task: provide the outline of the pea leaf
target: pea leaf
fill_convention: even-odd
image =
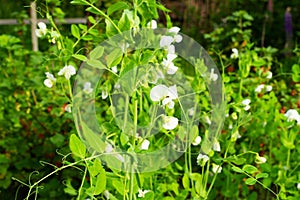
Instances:
[[[78,54],[75,54],[71,56],[74,57],[74,58],[85,62],[86,60],[87,62],[87,57],[83,55]]]
[[[96,184],[95,188],[94,195],[98,195],[103,192],[106,188],[106,173],[104,169],[101,169],[99,175],[97,177]]]
[[[99,46],[97,47],[91,51],[89,55],[90,55],[90,59],[97,59],[101,57],[103,55],[104,49],[102,46]]]
[[[270,175],[266,173],[258,173],[260,174],[256,174],[255,178],[256,176],[256,179],[262,178],[266,178]]]
[[[78,5],[89,5],[87,3],[82,0],[74,0],[70,2],[71,4]]]
[[[255,166],[249,165],[247,164],[243,166],[242,170],[243,170],[250,174],[257,172],[258,170]]]
[[[84,158],[86,154],[86,148],[82,141],[74,134],[72,134],[70,138],[70,141],[69,146],[72,153],[77,156],[81,158]]]
[[[102,63],[102,62],[98,60],[93,59],[91,60],[87,60],[87,64],[93,67],[95,67],[101,69],[106,69],[106,68]]]
[[[191,186],[190,185],[189,179],[187,174],[185,173],[183,177],[182,182],[184,188],[187,189]]]
[[[78,39],[80,38],[80,32],[78,27],[74,24],[72,24],[71,27],[71,32],[74,37]]]
[[[256,183],[256,179],[255,179],[251,177],[252,178],[247,178],[245,182],[247,185],[254,185]]]
[[[117,11],[120,10],[128,9],[130,8],[128,4],[124,2],[120,1],[122,2],[118,2],[110,6],[107,10],[107,15],[111,15],[112,13]]]
[[[236,172],[239,173],[243,173],[244,171],[240,168],[235,166],[234,165],[231,169]]]
[[[123,54],[121,50],[121,49],[118,48],[114,50],[107,56],[107,66],[110,68],[117,65],[118,64],[119,64],[122,59]]]

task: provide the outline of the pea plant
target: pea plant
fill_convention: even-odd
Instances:
[[[43,54],[43,80],[39,80],[49,95],[44,99],[59,98],[62,115],[74,120],[74,126],[70,126],[73,122],[68,121],[68,139],[65,143],[69,150],[58,148],[56,153],[61,157],[58,164],[42,161],[42,165],[53,170],[40,176],[37,172],[30,173],[28,183],[17,177],[12,179],[29,189],[24,199],[48,198],[42,195],[45,188],[44,182],[65,172],[60,186],[68,199],[218,199],[290,199],[297,198],[300,179],[298,159],[299,148],[298,144],[300,117],[295,106],[281,112],[281,98],[276,91],[279,87],[270,68],[275,62],[272,55],[277,51],[272,48],[257,48],[250,42],[251,30],[243,31],[243,27],[251,26],[252,17],[244,11],[237,12],[227,19],[237,23],[236,28],[230,35],[234,43],[233,48],[225,48],[225,52],[210,51],[215,53],[219,59],[221,74],[207,52],[191,38],[181,33],[180,27],[173,25],[168,14],[170,10],[154,0],[142,0],[120,1],[110,4],[106,10],[99,9],[95,0],[72,0],[71,5],[82,7],[90,14],[88,18],[89,25],[71,25],[68,32],[64,34],[54,20],[51,12],[47,7],[43,12],[51,24],[38,23],[36,35],[50,47]],[[160,11],[166,19],[166,27],[158,22]],[[293,81],[299,81],[299,73],[294,68]],[[64,139],[57,135],[52,143],[60,142],[64,144]],[[221,37],[211,34],[206,37],[213,39]]]

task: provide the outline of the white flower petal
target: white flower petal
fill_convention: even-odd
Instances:
[[[91,83],[89,82],[85,82],[83,91],[88,94],[92,93],[93,89],[91,87]]]
[[[258,164],[262,164],[266,162],[268,160],[264,157],[262,157],[257,154],[256,157],[255,162]]]
[[[156,20],[151,20],[151,21],[147,23],[147,27],[152,29],[156,29],[157,28],[157,24]]]
[[[112,69],[113,72],[116,73],[118,72],[117,67],[118,66],[113,66]]]
[[[220,144],[217,140],[213,143],[213,147],[212,147],[214,151],[220,152],[221,150]]]
[[[167,108],[173,109],[175,104],[172,100],[171,98],[167,97],[168,98],[164,98],[162,102],[162,105],[166,105],[169,107]]]
[[[105,91],[102,91],[102,99],[106,99],[108,97],[108,93],[106,89]]]
[[[175,54],[175,46],[173,45],[171,45],[167,47],[167,50],[168,54]]]
[[[165,47],[169,47],[173,41],[173,37],[169,36],[162,36],[160,42],[160,46],[161,48]]]
[[[51,88],[53,85],[53,81],[52,81],[49,79],[45,79],[44,81],[44,85],[49,88]]]
[[[266,87],[266,91],[268,92],[272,91],[272,87],[273,86],[269,85],[267,86]]]
[[[261,93],[262,92],[262,88],[263,90],[265,86],[264,84],[261,84],[257,86],[255,90],[256,93]]]
[[[211,71],[210,76],[210,80],[215,81],[217,81],[218,77],[218,75],[214,73],[214,70],[216,69],[212,68]]]
[[[293,109],[289,109],[284,115],[286,118],[287,116],[287,121],[290,122],[294,120],[297,121],[298,126],[300,123],[300,116],[297,111],[298,110]]]
[[[266,78],[269,79],[271,79],[273,74],[271,73],[273,72],[269,71],[268,70]]]
[[[146,139],[142,142],[142,143],[140,147],[141,150],[148,150],[150,143],[150,141]]]
[[[176,117],[170,116],[163,116],[163,128],[167,130],[172,130],[176,128],[178,124],[178,119]]]
[[[171,75],[175,74],[178,69],[178,67],[177,67],[173,64],[174,65],[170,65],[167,69],[167,74]]]
[[[209,157],[207,155],[203,154],[200,153],[197,157],[197,164],[203,166],[209,159]]]
[[[219,165],[217,165],[213,163],[212,165],[212,169],[213,173],[221,173],[222,169],[223,168]]]
[[[178,34],[180,30],[180,28],[175,26],[175,27],[170,28],[169,31],[171,33],[173,33]]]
[[[242,102],[242,104],[246,106],[250,104],[251,102],[251,100],[249,99],[244,99]]]
[[[66,79],[67,79],[69,80],[71,76],[76,74],[76,70],[74,66],[70,65],[68,65],[66,66],[59,71],[58,74],[60,76],[64,75]]]
[[[233,52],[230,57],[233,59],[234,59],[238,58],[239,54],[238,50],[235,48],[233,48],[232,51]]]
[[[153,87],[150,92],[150,97],[152,101],[155,101],[153,102],[159,101],[166,96],[167,96],[168,92],[168,88],[164,85],[158,85],[154,87]]]
[[[176,85],[174,85],[168,88],[168,96],[172,99],[177,99],[178,97],[177,89]]]
[[[44,22],[40,22],[37,24],[40,29],[42,30],[46,30],[47,28],[45,23]]]
[[[174,36],[174,40],[176,43],[180,43],[183,39],[184,38],[180,35],[178,34]]]
[[[199,145],[201,141],[201,137],[199,136],[197,136],[193,142],[192,144],[195,146]]]

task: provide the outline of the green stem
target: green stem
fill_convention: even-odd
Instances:
[[[91,3],[86,1],[83,1],[94,9],[101,15],[110,22],[119,33],[121,33],[121,31],[118,27],[111,19],[111,18],[102,11],[95,6]]]
[[[78,193],[77,200],[80,200],[80,198],[82,190],[85,180],[87,173],[87,167],[85,167],[84,173],[80,187],[78,190]]]

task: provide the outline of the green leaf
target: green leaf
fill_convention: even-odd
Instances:
[[[111,52],[107,57],[107,66],[110,68],[117,65],[118,64],[119,64],[122,59],[123,54],[121,49],[117,48]]]
[[[101,46],[97,46],[96,48],[91,51],[89,55],[90,55],[90,58],[91,60],[100,58],[103,54],[104,50],[105,49]]]
[[[71,32],[74,37],[78,39],[80,38],[80,32],[78,27],[74,24],[72,24],[71,27]]]
[[[131,22],[128,15],[128,12],[123,12],[122,16],[118,23],[118,26],[121,31],[125,31],[130,29],[131,25]]]
[[[124,189],[123,191],[124,187],[124,186],[122,182],[118,180],[114,179],[112,182],[112,184],[117,191],[122,195],[124,194]]]
[[[79,138],[74,134],[72,134],[70,138],[70,141],[69,146],[72,153],[77,156],[81,158],[84,158],[86,154],[86,148],[85,146]]]
[[[101,162],[100,163],[99,159],[95,159],[92,165],[88,166],[88,168],[89,172],[92,177],[95,177],[101,172],[99,171],[103,170],[103,168]]]
[[[65,184],[66,188],[64,188],[64,192],[70,195],[75,196],[77,195],[77,190],[72,186],[71,181],[70,179],[67,179]]]
[[[182,179],[182,183],[184,188],[187,189],[190,187],[190,182],[187,174],[185,173]]]
[[[243,166],[242,170],[250,174],[257,172],[258,172],[258,169],[254,166],[246,164],[246,165]]]
[[[71,56],[74,57],[74,58],[85,62],[86,60],[87,62],[87,57],[83,55],[79,54],[75,54]]]
[[[81,0],[74,0],[70,2],[71,4],[78,5],[88,5],[85,1]]]
[[[252,178],[247,178],[245,182],[247,185],[254,185],[256,183],[256,179],[255,179],[251,177]]]
[[[83,133],[83,135],[87,143],[91,147],[96,151],[99,153],[100,153],[104,152],[106,145],[101,138],[101,136],[95,133],[83,122],[81,122],[82,129]]]
[[[256,174],[255,178],[256,176],[256,179],[263,178],[268,178],[269,174],[265,173],[258,173],[260,174]]]
[[[101,69],[105,69],[107,68],[103,65],[101,61],[97,60],[87,60],[87,64],[93,67],[95,67]]]
[[[50,141],[58,147],[60,147],[64,144],[65,138],[66,137],[61,134],[56,134],[50,138]]]
[[[97,23],[96,22],[93,16],[88,16],[88,20],[93,24]]]
[[[106,188],[106,173],[104,169],[102,169],[97,177],[96,184],[95,188],[94,195],[98,195],[103,192]]]
[[[115,12],[119,10],[129,9],[130,8],[128,4],[124,2],[120,1],[122,2],[118,2],[110,6],[109,7],[107,10],[107,15],[111,15],[114,11]]]
[[[243,173],[244,171],[240,168],[235,166],[234,165],[231,169],[236,172],[239,173]]]
[[[106,27],[106,32],[107,36],[111,37],[109,36],[114,36],[114,35],[118,34],[118,30],[116,28],[112,23],[112,22],[107,19],[105,19]]]
[[[95,14],[103,16],[103,13],[99,12],[100,11],[92,7],[89,7],[85,10],[94,14]]]

